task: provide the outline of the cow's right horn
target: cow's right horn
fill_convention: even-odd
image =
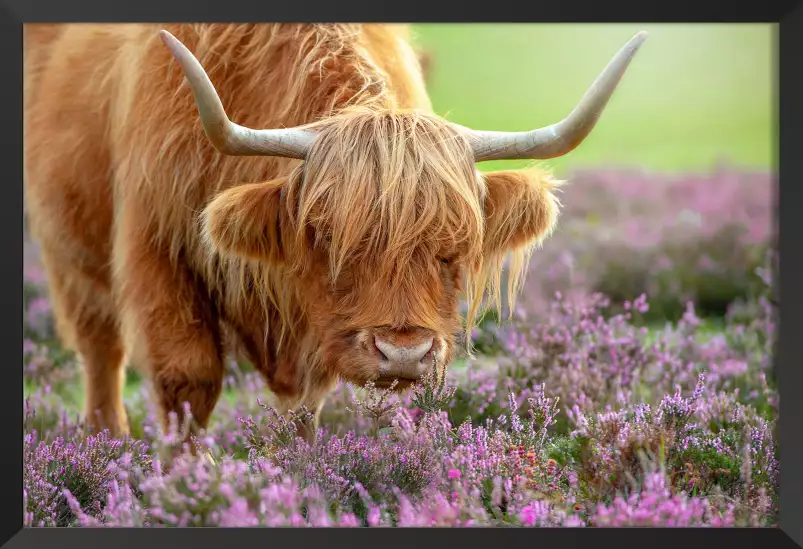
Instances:
[[[167,31],[161,29],[159,36],[179,64],[192,90],[202,123],[207,136],[216,149],[225,154],[244,156],[275,156],[304,159],[316,135],[313,131],[301,127],[282,129],[269,129],[255,130],[233,123],[226,114],[220,99],[206,72],[198,60],[180,41]]]
[[[528,131],[518,132],[480,131],[454,125],[470,139],[476,162],[491,160],[516,159],[545,159],[558,157],[569,153],[581,143],[591,132],[633,57],[647,37],[647,32],[641,31],[631,38],[619,51],[608,64],[571,113],[561,121],[546,127]]]

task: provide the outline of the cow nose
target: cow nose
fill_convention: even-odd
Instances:
[[[401,367],[407,365],[416,365],[432,348],[434,339],[430,337],[423,341],[417,344],[406,346],[392,344],[375,335],[375,344],[377,348],[391,366]]]

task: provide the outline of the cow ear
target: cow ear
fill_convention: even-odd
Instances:
[[[281,190],[286,181],[286,177],[262,183],[240,185],[226,190],[219,194],[204,210],[201,217],[203,235],[208,245],[222,255],[235,256],[246,259],[253,259],[275,263],[281,263],[285,256],[282,248],[281,223]]]
[[[486,186],[484,255],[496,256],[526,246],[540,243],[550,235],[556,225],[561,204],[554,193],[561,182],[554,180],[546,173],[537,169],[528,170],[491,172],[484,175]]]

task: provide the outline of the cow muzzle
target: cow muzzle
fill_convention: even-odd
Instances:
[[[388,384],[395,380],[400,384],[404,385],[417,381],[433,368],[435,363],[441,357],[443,344],[430,333],[408,334],[401,335],[391,330],[375,330],[373,337],[374,348],[379,359],[378,377],[377,384],[382,385]]]

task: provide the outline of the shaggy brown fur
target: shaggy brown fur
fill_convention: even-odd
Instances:
[[[26,201],[31,228],[42,247],[60,336],[83,360],[86,382],[86,412],[92,425],[119,434],[129,429],[121,397],[126,361],[148,372],[163,413],[182,413],[182,402],[189,402],[196,423],[205,428],[221,391],[225,354],[239,351],[262,373],[285,410],[304,405],[317,413],[339,378],[359,384],[378,377],[378,355],[373,335],[403,346],[434,336],[433,353],[449,362],[460,326],[456,302],[462,293],[472,305],[464,326],[468,332],[486,296],[499,303],[499,274],[505,254],[512,252],[512,291],[517,290],[529,250],[552,231],[559,210],[550,179],[539,171],[478,174],[466,139],[432,113],[418,61],[407,41],[406,28],[386,25],[208,24],[118,25],[26,25],[25,136]],[[156,34],[163,27],[183,42],[205,67],[233,121],[253,128],[275,128],[317,122],[321,131],[304,163],[281,158],[223,156],[208,143],[182,72]]]

